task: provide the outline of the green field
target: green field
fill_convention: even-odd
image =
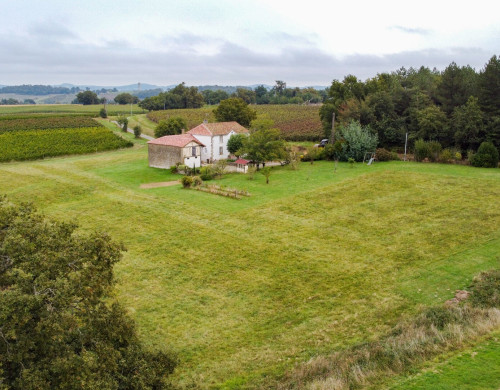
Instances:
[[[148,168],[145,141],[139,140],[132,149],[39,161],[0,164],[0,191],[15,201],[31,200],[47,214],[63,220],[78,220],[83,229],[102,229],[124,243],[128,250],[116,268],[118,284],[116,293],[135,319],[142,339],[148,346],[174,351],[181,361],[172,379],[183,388],[232,388],[273,386],[274,380],[297,363],[386,334],[401,316],[414,314],[421,305],[438,304],[452,297],[455,290],[465,288],[478,271],[500,267],[500,170],[471,168],[466,166],[395,162],[378,163],[373,166],[340,164],[336,175],[331,162],[302,163],[298,172],[282,166],[274,168],[268,186],[261,174],[251,181],[242,175],[228,175],[215,182],[225,186],[248,190],[252,197],[235,200],[174,186],[147,190],[138,188],[141,183],[176,180],[180,177],[163,170]]]

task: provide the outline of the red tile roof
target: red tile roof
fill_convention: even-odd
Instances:
[[[225,135],[233,131],[236,133],[248,133],[247,129],[236,122],[232,121],[232,122],[205,123],[199,125],[187,132],[187,134],[202,135],[206,136]]]
[[[234,162],[237,164],[240,164],[245,165],[249,163],[251,161],[244,159],[240,159],[242,158],[238,159]]]
[[[171,135],[165,136],[149,141],[148,144],[152,144],[169,146],[182,147],[186,146],[188,143],[193,142],[197,143],[202,146],[206,146],[198,140],[191,134],[181,134],[179,135]]]

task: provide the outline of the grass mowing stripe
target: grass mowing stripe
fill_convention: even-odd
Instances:
[[[448,165],[389,163],[372,166],[339,164],[338,172],[334,175],[332,162],[302,163],[298,171],[275,167],[268,186],[261,174],[252,181],[241,175],[227,175],[216,183],[251,191],[251,198],[237,201],[174,187],[143,190],[138,187],[144,181],[169,181],[174,177],[169,172],[147,167],[147,149],[137,141],[136,148],[93,155],[0,165],[0,187],[15,200],[30,198],[50,215],[66,220],[78,217],[84,229],[104,229],[129,248],[116,268],[118,295],[137,321],[142,340],[152,347],[172,349],[180,355],[181,363],[173,379],[180,387],[257,386],[267,376],[277,376],[295,363],[384,334],[402,314],[412,312],[421,303],[434,303],[433,295],[416,298],[409,295],[414,287],[431,290],[436,284],[454,287],[455,282],[472,278],[471,270],[460,262],[446,261],[449,272],[437,273],[435,279],[426,277],[424,272],[454,254],[480,247],[487,239],[498,240],[500,172]],[[478,259],[477,268],[490,267],[486,255]]]

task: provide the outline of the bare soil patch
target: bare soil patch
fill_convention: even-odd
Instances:
[[[174,185],[179,184],[179,181],[177,180],[175,181],[160,182],[141,184],[140,187],[142,189],[147,189],[156,188],[173,186]]]

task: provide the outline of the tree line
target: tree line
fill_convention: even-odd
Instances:
[[[0,105],[12,105],[31,104],[36,104],[36,102],[32,99],[25,99],[22,101],[12,98],[5,99],[5,98],[0,100]]]
[[[234,93],[229,93],[223,89],[213,90],[206,89],[200,92],[197,87],[186,87],[185,83],[181,83],[173,89],[167,92],[163,92],[153,97],[146,98],[139,103],[139,106],[150,111],[181,108],[197,108],[201,107],[205,104],[212,105],[217,105],[222,101],[231,98],[239,98],[248,104],[304,104],[302,103],[317,104],[322,103],[327,97],[327,90],[317,90],[313,88],[288,88],[285,81],[277,80],[275,85],[270,90],[263,85],[258,86],[254,89],[242,87],[238,87]]]
[[[353,75],[346,76],[342,81],[334,80],[328,91],[328,96],[320,110],[326,138],[330,136],[333,113],[337,124],[344,125],[354,120],[365,126],[378,135],[379,145],[386,148],[395,148],[404,145],[406,133],[411,144],[418,139],[438,142],[444,147],[455,147],[463,151],[476,150],[483,141],[492,142],[496,147],[500,147],[500,59],[495,54],[478,73],[469,66],[459,66],[453,62],[443,72],[423,66],[418,69],[404,67],[390,73],[382,73],[363,82]]]
[[[19,85],[15,86],[6,86],[0,89],[0,93],[13,93],[23,95],[39,95],[62,94],[72,94],[76,93],[80,91],[80,87],[65,88],[67,87],[55,87],[48,85]]]

